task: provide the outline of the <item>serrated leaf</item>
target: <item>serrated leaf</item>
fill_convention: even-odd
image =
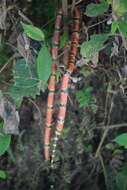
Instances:
[[[108,34],[94,34],[96,35],[92,35],[90,40],[88,42],[84,42],[81,46],[81,54],[85,57],[89,59],[102,49],[104,47],[104,43],[108,38]]]
[[[39,78],[42,82],[42,86],[43,90],[44,90],[48,79],[51,73],[52,69],[52,59],[49,51],[47,47],[44,45],[41,49],[38,55],[37,60],[37,73]]]
[[[77,91],[76,93],[76,97],[79,104],[79,107],[84,107],[84,106],[89,104],[93,98],[93,95],[91,93],[93,89],[92,87],[88,87],[82,90]]]
[[[5,172],[2,170],[0,170],[0,178],[2,179],[6,179],[6,177],[7,177]]]
[[[14,84],[9,89],[8,93],[14,100],[18,108],[21,104],[22,100],[24,96],[30,96],[34,98],[38,95],[40,94],[40,89],[38,87],[39,80],[38,79],[35,72],[35,66],[33,69],[32,64],[26,63],[27,62],[23,59],[19,59],[14,66],[13,71],[14,75],[13,73],[14,78],[12,80]],[[34,73],[33,71],[34,69]]]
[[[118,21],[114,22],[113,22],[111,26],[111,33],[114,34],[115,34],[116,31],[118,27]]]
[[[98,16],[98,15],[102,14],[108,10],[108,3],[104,2],[106,3],[95,4],[93,3],[89,4],[86,8],[86,10],[85,14],[90,17]]]
[[[31,25],[25,24],[23,23],[22,25],[25,32],[28,36],[29,37],[34,40],[40,41],[44,41],[45,37],[43,31],[36,27]]]
[[[124,133],[118,136],[114,139],[112,140],[122,146],[127,147],[127,133]]]
[[[2,135],[1,133],[0,138],[0,156],[4,154],[6,152],[10,145],[11,139],[11,135],[10,134],[8,135]]]

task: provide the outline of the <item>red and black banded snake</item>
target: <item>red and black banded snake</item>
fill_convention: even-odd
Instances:
[[[61,135],[61,133],[63,129],[66,112],[66,108],[68,97],[68,86],[70,78],[70,76],[73,72],[74,71],[76,58],[78,47],[79,37],[80,17],[80,13],[78,9],[74,8],[72,12],[73,18],[72,34],[72,38],[70,47],[70,51],[68,59],[68,64],[62,78],[60,90],[60,101],[58,114],[57,121],[55,128],[55,132],[54,141],[52,147],[52,152],[50,155],[51,150],[50,149],[51,133],[52,125],[52,120],[54,104],[54,98],[56,79],[56,71],[58,63],[58,50],[60,38],[60,32],[63,14],[63,13],[62,9],[59,9],[56,17],[55,28],[52,43],[52,51],[51,49],[52,57],[52,72],[49,80],[48,87],[49,90],[47,103],[46,124],[46,125],[44,133],[44,154],[45,160],[50,160],[51,158],[51,164],[52,166],[54,161],[57,145],[57,143]]]

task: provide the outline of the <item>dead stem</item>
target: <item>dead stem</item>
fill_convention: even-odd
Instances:
[[[116,124],[107,126],[97,127],[95,128],[98,129],[105,130],[106,127],[108,127],[108,129],[112,129],[124,127],[127,127],[127,123],[123,123],[119,124]]]
[[[95,158],[99,156],[100,156],[100,152],[105,139],[109,130],[110,117],[112,110],[113,106],[114,94],[113,95],[109,94],[110,84],[110,82],[107,89],[106,103],[105,107],[105,111],[104,124],[106,124],[105,129],[105,130],[102,137],[97,149],[95,154]],[[109,100],[110,102],[110,107],[108,112],[108,106]],[[107,117],[107,122],[106,120]],[[111,99],[111,102],[110,100]]]

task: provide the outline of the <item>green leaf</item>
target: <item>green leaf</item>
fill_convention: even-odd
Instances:
[[[0,178],[5,179],[7,178],[5,177],[7,177],[5,172],[2,170],[0,170]]]
[[[8,95],[12,97],[14,100],[18,108],[21,104],[22,100],[24,96],[30,96],[34,98],[38,95],[40,94],[40,90],[38,86],[39,82],[39,80],[36,75],[35,70],[36,69],[33,64],[34,63],[28,64],[30,63],[26,63],[25,59],[21,59],[17,61],[13,68],[13,73],[14,78],[11,80],[14,84],[9,88]]]
[[[66,42],[67,42],[67,37],[66,33],[62,33],[64,34],[61,36],[60,44],[60,48],[63,48],[64,47]]]
[[[118,188],[118,190],[127,190],[127,166],[125,166],[122,170],[122,171],[117,174],[116,179],[116,184]]]
[[[4,135],[0,134],[0,156],[4,154],[7,150],[9,148],[11,140],[11,135],[10,134],[8,135]],[[0,124],[0,132],[2,132],[1,129],[2,131],[3,127],[2,125],[4,124]]]
[[[124,151],[120,149],[116,149],[115,151],[114,149],[113,155],[118,155],[123,154]]]
[[[121,21],[119,21],[118,24],[120,30],[125,37],[127,37],[127,22]]]
[[[56,76],[56,80],[58,83],[61,78],[61,72],[58,70],[57,69]]]
[[[110,56],[110,55],[112,52],[113,45],[112,42],[109,42],[104,50],[104,53],[109,56]]]
[[[2,133],[3,129],[3,123],[1,121],[0,126],[0,133]]]
[[[46,84],[46,83],[51,73],[52,69],[52,59],[49,51],[47,47],[44,45],[41,49],[38,55],[37,60],[37,73],[39,78],[42,82],[42,87],[44,91]]]
[[[119,190],[126,190],[124,187],[126,182],[127,176],[126,176],[121,173],[119,173],[116,177],[116,184]]]
[[[111,143],[108,143],[108,145],[107,143],[105,147],[108,149],[114,150],[115,149],[115,145]]]
[[[40,41],[44,41],[45,37],[43,31],[36,27],[31,25],[25,24],[23,23],[22,25],[25,32],[31,39]]]
[[[76,97],[79,104],[79,107],[84,107],[84,106],[89,104],[92,100],[93,99],[93,95],[91,94],[93,89],[92,87],[88,87],[82,90],[77,91],[76,93]]]
[[[108,4],[112,4],[112,0],[106,0]]]
[[[108,3],[104,2],[103,3],[97,4],[92,3],[87,6],[85,14],[90,17],[98,16],[98,15],[102,14],[108,10]]]
[[[127,133],[124,133],[118,136],[114,139],[112,140],[122,146],[127,147]]]
[[[118,21],[114,22],[113,22],[111,26],[111,33],[114,34],[115,34],[116,31],[118,27]]]
[[[88,152],[92,152],[93,151],[93,147],[90,143],[88,146],[85,146],[85,151]]]
[[[90,40],[88,42],[84,42],[81,46],[81,54],[88,59],[89,59],[102,49],[104,46],[104,42],[108,39],[108,35],[106,34],[94,34],[96,35],[92,35]]]
[[[123,15],[123,14],[127,12],[127,1],[125,0],[114,0],[112,6],[113,14],[117,15],[119,17]]]

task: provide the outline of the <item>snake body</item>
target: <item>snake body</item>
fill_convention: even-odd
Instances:
[[[62,9],[59,9],[59,10],[56,17],[55,28],[53,37],[52,42],[52,51],[51,49],[52,57],[52,71],[51,75],[49,79],[48,88],[49,92],[48,93],[47,108],[46,119],[46,123],[44,135],[44,154],[45,160],[49,160],[50,158],[50,142],[51,134],[52,124],[52,120],[54,104],[54,95],[55,91],[56,77],[56,72],[58,61],[58,52],[60,37],[60,30],[61,24],[63,13]]]
[[[68,64],[63,76],[61,84],[60,93],[60,101],[58,114],[56,126],[55,131],[54,141],[52,147],[51,161],[51,165],[53,165],[56,152],[57,146],[58,141],[61,135],[61,133],[63,129],[66,112],[66,108],[68,97],[68,86],[70,78],[70,76],[74,70],[75,67],[76,53],[77,55],[79,36],[80,18],[80,14],[78,9],[76,8],[74,8],[72,12],[73,16],[73,27],[71,44],[69,57],[68,58]],[[61,17],[57,18],[59,17],[57,15],[56,19],[57,30],[55,28],[54,37],[54,41],[56,46],[53,47],[52,54],[53,60],[55,60],[53,63],[53,69],[49,82],[49,87],[48,104],[47,111],[46,124],[44,140],[45,144],[44,152],[45,156],[45,160],[49,160],[50,158],[50,143],[51,133],[52,119],[53,107],[54,99],[55,81],[55,77],[56,67],[58,60],[57,61],[58,55],[58,43],[60,35],[59,28],[60,30],[60,22],[62,18],[62,11],[60,8],[60,13]],[[57,19],[58,21],[59,19],[59,23],[58,23]],[[54,48],[57,47],[57,49]],[[52,96],[51,94],[52,92]]]

